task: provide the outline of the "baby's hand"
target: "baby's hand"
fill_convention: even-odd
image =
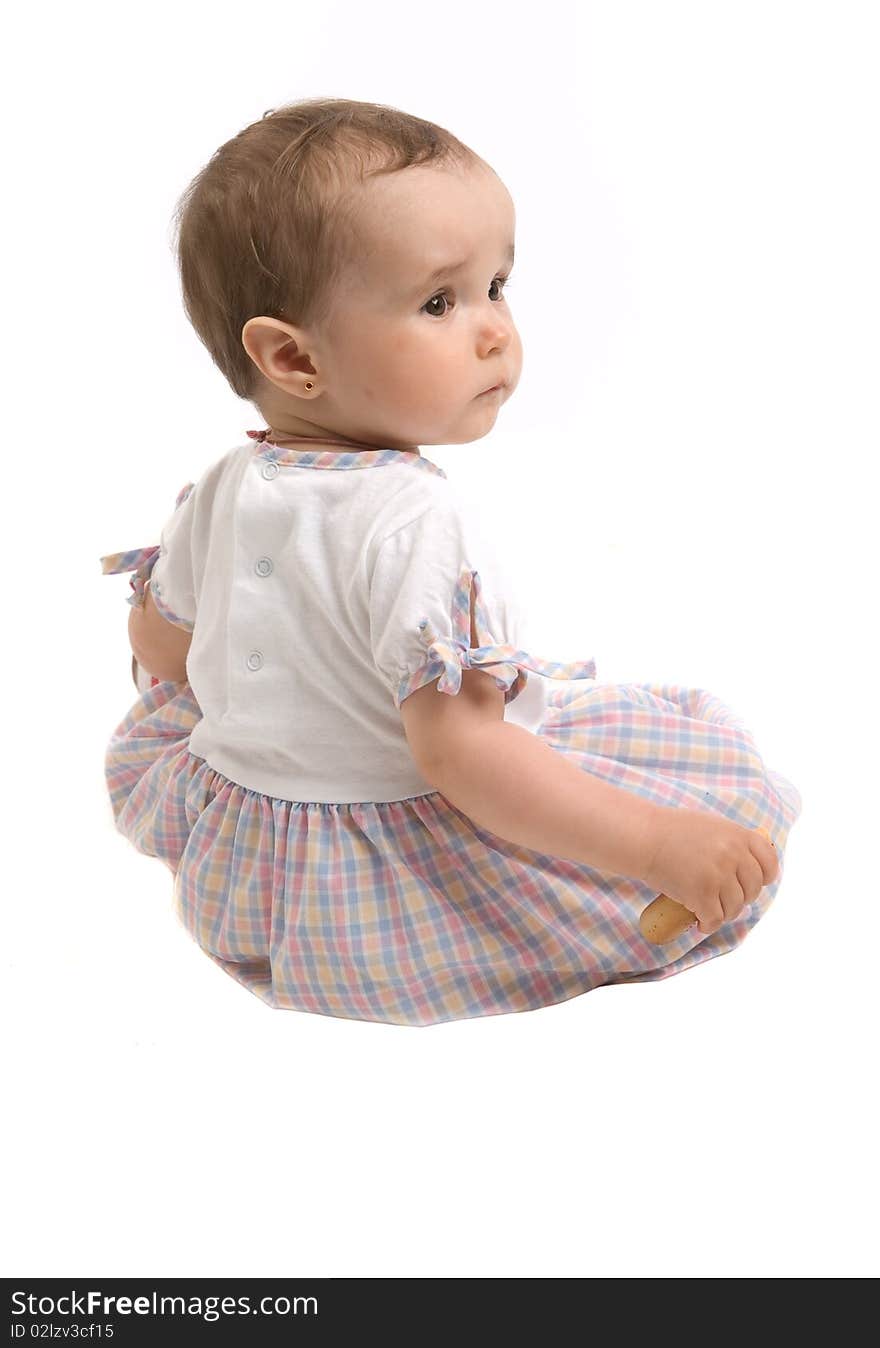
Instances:
[[[779,862],[773,845],[760,830],[746,828],[727,820],[695,810],[672,808],[663,810],[658,841],[642,878],[646,884],[682,904],[697,917],[700,932],[707,935],[738,916],[744,907],[756,899],[764,886],[775,881],[779,872]]]

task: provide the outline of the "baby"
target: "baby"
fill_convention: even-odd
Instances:
[[[473,443],[486,435],[519,382],[523,350],[506,295],[515,249],[515,211],[509,192],[490,166],[443,128],[387,106],[335,99],[298,102],[268,113],[218,150],[179,203],[179,263],[185,306],[194,328],[236,393],[257,406],[266,424],[182,490],[158,545],[102,558],[105,572],[134,571],[129,630],[140,697],[111,737],[105,767],[116,827],[173,871],[178,915],[209,957],[271,1006],[411,1026],[547,1006],[607,983],[660,979],[739,945],[774,897],[788,831],[802,809],[797,789],[764,765],[750,734],[723,702],[705,691],[665,685],[596,685],[592,660],[561,664],[524,650],[520,615],[501,567],[441,469],[420,452],[423,445]],[[638,929],[641,910],[662,891],[690,911],[690,926],[661,948]]]

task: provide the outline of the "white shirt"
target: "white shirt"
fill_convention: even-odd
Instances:
[[[165,618],[193,633],[186,673],[203,716],[190,734],[189,749],[218,772],[247,788],[289,801],[336,803],[400,800],[435,790],[419,773],[409,749],[399,708],[406,695],[434,679],[450,694],[471,658],[469,595],[474,571],[476,632],[483,646],[509,646],[522,655],[522,617],[512,602],[501,564],[442,470],[416,451],[282,448],[252,442],[229,451],[204,473],[165,525],[149,583],[156,607]],[[544,679],[484,651],[473,660],[507,687],[505,717],[535,730],[544,712]]]

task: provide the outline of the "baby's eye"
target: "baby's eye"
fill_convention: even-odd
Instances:
[[[433,305],[435,301],[442,300],[447,306],[449,303],[448,292],[439,292],[434,296],[423,306],[423,310],[429,312],[429,316],[441,317],[445,316],[446,310],[441,313],[431,312],[429,306]],[[509,276],[505,277],[500,276],[493,279],[492,285],[505,288],[510,285],[510,280]],[[496,298],[503,298],[502,294]]]

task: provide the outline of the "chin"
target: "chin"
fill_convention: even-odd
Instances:
[[[464,444],[465,443],[472,443],[486,437],[494,427],[494,419],[492,424],[480,431],[467,435],[463,435],[454,439],[446,442],[451,444],[456,443]]]

